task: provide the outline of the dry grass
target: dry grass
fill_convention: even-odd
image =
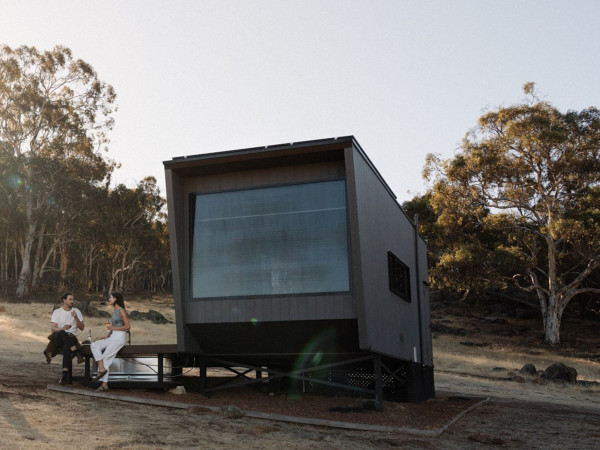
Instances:
[[[47,342],[47,337],[50,332],[50,320],[53,309],[53,305],[49,303],[0,303],[0,341],[17,341],[23,352],[37,354],[42,358],[42,351]],[[174,308],[172,302],[158,302],[126,301],[127,310],[138,310],[144,313],[150,309],[158,310],[173,323],[167,324],[157,324],[147,321],[131,321],[131,335],[132,343],[139,344],[176,344],[176,327],[174,321]],[[103,318],[84,317],[85,330],[78,335],[81,342],[86,339],[88,331],[91,330],[93,339],[106,335],[106,331]],[[109,311],[110,307],[99,304],[92,305]]]
[[[538,352],[542,354],[531,355],[526,352],[516,352],[514,348],[493,348],[493,349],[464,346],[445,335],[443,338],[433,339],[435,370],[442,371],[460,373],[493,378],[506,378],[506,371],[518,372],[526,363],[534,364],[538,371],[542,371],[555,362],[560,362],[577,369],[578,373],[578,380],[600,382],[600,362],[573,357],[558,356],[550,352]]]
[[[435,370],[438,374],[442,372],[487,378],[491,380],[501,380],[512,379],[522,375],[525,381],[536,382],[536,378],[520,374],[520,369],[527,363],[534,364],[539,373],[555,362],[560,362],[576,369],[578,373],[577,380],[581,381],[592,382],[592,384],[565,384],[562,389],[592,393],[600,393],[600,376],[600,366],[598,362],[576,358],[557,357],[551,354],[536,356],[520,355],[507,351],[500,350],[463,353],[459,353],[455,350],[443,350],[437,349],[434,354]]]

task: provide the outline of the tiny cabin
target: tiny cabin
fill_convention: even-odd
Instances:
[[[353,136],[177,157],[164,162],[166,182],[177,329],[178,352],[235,362],[250,367],[275,367],[279,373],[298,374],[298,366],[336,367],[336,374],[346,371],[345,380],[351,384],[357,372],[365,374],[364,357],[383,364],[372,371],[375,385],[387,386],[392,378],[400,383],[404,398],[417,402],[434,396],[426,245],[413,223],[398,203],[395,196]]]

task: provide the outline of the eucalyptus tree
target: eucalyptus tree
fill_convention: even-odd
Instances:
[[[546,343],[555,344],[560,343],[560,325],[564,309],[575,296],[586,293],[599,293],[600,289],[589,283],[590,277],[600,266],[599,194],[600,182],[600,111],[594,107],[563,113],[535,96],[533,83],[527,83],[523,89],[530,99],[522,103],[488,112],[481,117],[477,126],[465,136],[460,151],[452,158],[444,160],[430,154],[423,174],[434,182],[433,202],[441,223],[459,224],[466,218],[475,218],[481,227],[498,230],[505,238],[494,250],[512,260],[515,268],[513,280],[520,289],[535,294],[541,308]]]
[[[463,301],[471,294],[481,294],[491,290],[504,289],[508,286],[504,277],[519,265],[519,261],[504,249],[502,244],[508,239],[504,230],[497,227],[499,218],[486,209],[473,211],[468,208],[455,208],[458,203],[454,198],[451,204],[446,197],[430,190],[425,195],[416,197],[404,203],[403,208],[410,217],[418,213],[419,231],[427,242],[428,258],[428,275],[430,284],[433,289],[460,295]]]
[[[100,183],[112,172],[113,163],[103,158],[102,153],[108,141],[107,132],[112,128],[115,97],[114,88],[99,79],[92,66],[80,59],[74,59],[69,48],[58,46],[50,51],[39,51],[35,48],[25,46],[14,49],[4,45],[0,50],[0,164],[11,168],[12,173],[6,175],[14,181],[12,189],[0,191],[1,201],[11,200],[18,203],[15,209],[21,216],[23,226],[17,238],[21,257],[17,288],[17,296],[28,295],[31,281],[33,252],[37,241],[48,228],[44,229],[49,213],[60,207],[67,216],[66,203],[62,201],[66,191],[60,187],[76,181],[86,184]],[[72,171],[69,167],[79,168]]]
[[[46,162],[45,167],[39,171],[45,174],[44,179],[61,179],[53,188],[54,194],[45,208],[36,241],[31,287],[35,288],[38,282],[44,280],[47,273],[56,274],[50,278],[54,280],[55,288],[62,290],[72,284],[84,284],[88,282],[87,260],[81,249],[94,242],[93,235],[95,224],[102,220],[98,218],[98,204],[106,200],[108,186],[91,184],[89,180],[101,178],[104,174],[96,173],[98,166],[93,166],[75,159],[63,161],[53,159]]]
[[[168,261],[168,253],[163,255],[157,255],[156,250],[160,229],[156,226],[160,218],[165,201],[161,196],[154,177],[143,178],[133,189],[121,184],[112,189],[108,196],[104,212],[106,232],[106,240],[104,251],[106,267],[105,272],[110,277],[109,290],[115,289],[124,290],[127,275],[138,273],[139,266],[146,265],[152,265],[152,261],[158,256]]]

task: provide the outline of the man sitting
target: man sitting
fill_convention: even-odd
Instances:
[[[72,374],[72,358],[77,355],[78,363],[83,362],[83,358],[79,352],[81,346],[77,338],[77,331],[84,329],[83,317],[81,311],[73,306],[74,298],[73,294],[67,292],[61,296],[62,302],[62,307],[55,309],[52,314],[51,321],[51,330],[52,334],[49,337],[50,342],[44,351],[47,363],[50,363],[52,357],[62,351],[63,356],[61,377],[59,381],[61,385],[71,384]]]

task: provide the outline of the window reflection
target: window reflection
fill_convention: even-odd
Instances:
[[[344,292],[350,291],[345,180],[335,181],[196,195],[194,212],[191,274],[193,298]]]

